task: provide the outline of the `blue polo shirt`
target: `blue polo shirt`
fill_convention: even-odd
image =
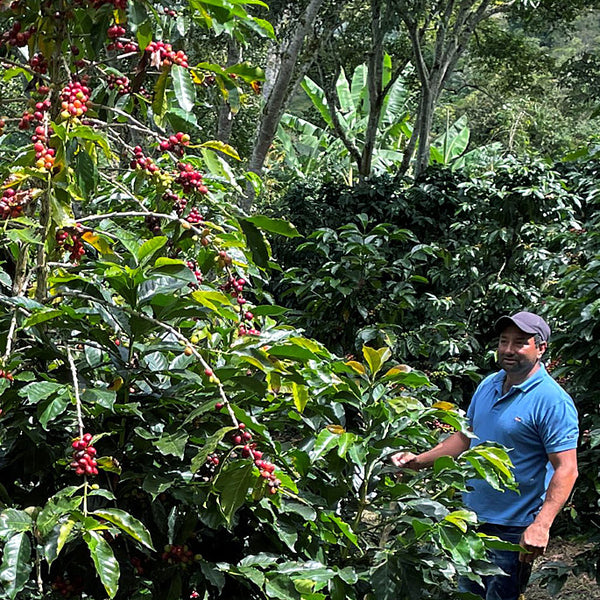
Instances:
[[[553,470],[548,460],[548,454],[577,448],[578,435],[578,416],[572,399],[554,380],[542,365],[540,369],[521,384],[513,387],[507,394],[502,395],[502,387],[506,372],[502,370],[485,378],[478,387],[473,397],[467,413],[472,429],[477,438],[471,440],[471,448],[483,442],[495,442],[506,447],[514,467],[514,475],[518,485],[519,493],[510,490],[498,491],[482,480],[469,480],[472,490],[466,494],[464,500],[467,506],[477,514],[480,521],[501,525],[526,526],[533,521],[544,500],[547,486]]]

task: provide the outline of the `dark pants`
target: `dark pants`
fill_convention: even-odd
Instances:
[[[519,552],[489,549],[489,560],[503,570],[507,575],[497,575],[482,577],[484,587],[464,577],[459,578],[459,592],[470,592],[477,595],[486,600],[517,600],[527,582],[530,565],[519,562]],[[487,524],[480,527],[480,531],[488,535],[496,536],[505,541],[519,544],[524,527],[519,527]]]

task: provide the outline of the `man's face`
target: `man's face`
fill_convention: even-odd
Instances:
[[[498,348],[498,361],[500,366],[509,374],[514,377],[522,376],[526,377],[537,365],[546,348],[546,342],[541,342],[537,348],[533,335],[524,332],[514,325],[509,325],[500,333]]]

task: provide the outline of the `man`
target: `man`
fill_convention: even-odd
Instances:
[[[555,518],[569,497],[577,476],[576,448],[578,435],[578,418],[572,399],[549,375],[541,361],[550,337],[550,328],[540,316],[525,311],[503,317],[496,322],[495,329],[499,335],[498,360],[501,370],[485,378],[475,392],[467,413],[471,429],[476,437],[472,439],[460,432],[454,433],[431,450],[418,455],[408,452],[400,452],[391,457],[392,463],[399,468],[418,469],[432,465],[438,457],[446,455],[456,457],[468,448],[483,442],[495,442],[508,448],[520,492],[495,490],[483,480],[471,480],[472,489],[464,497],[465,504],[478,515],[482,531],[521,545],[527,553],[492,551],[491,559],[508,575],[484,577],[484,588],[465,578],[459,582],[459,590],[472,592],[487,600],[517,600],[523,587],[523,572],[527,574],[534,559],[544,553],[549,539],[549,530]]]

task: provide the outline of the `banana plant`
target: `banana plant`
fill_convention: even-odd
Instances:
[[[309,77],[305,77],[302,88],[323,119],[320,125],[286,113],[282,118],[278,132],[278,140],[284,152],[284,163],[295,171],[296,175],[302,177],[314,174],[315,168],[327,171],[342,172],[347,180],[352,181],[358,158],[365,150],[365,143],[369,118],[368,66],[364,62],[355,69],[349,80],[342,68],[335,85],[336,111],[332,111],[327,99],[325,90]],[[411,134],[407,104],[408,96],[403,77],[394,81],[385,97],[378,123],[377,142],[373,150],[372,169],[374,173],[386,172],[401,160],[404,145]],[[387,85],[392,79],[392,63],[389,55],[385,55],[383,63],[383,86]]]

